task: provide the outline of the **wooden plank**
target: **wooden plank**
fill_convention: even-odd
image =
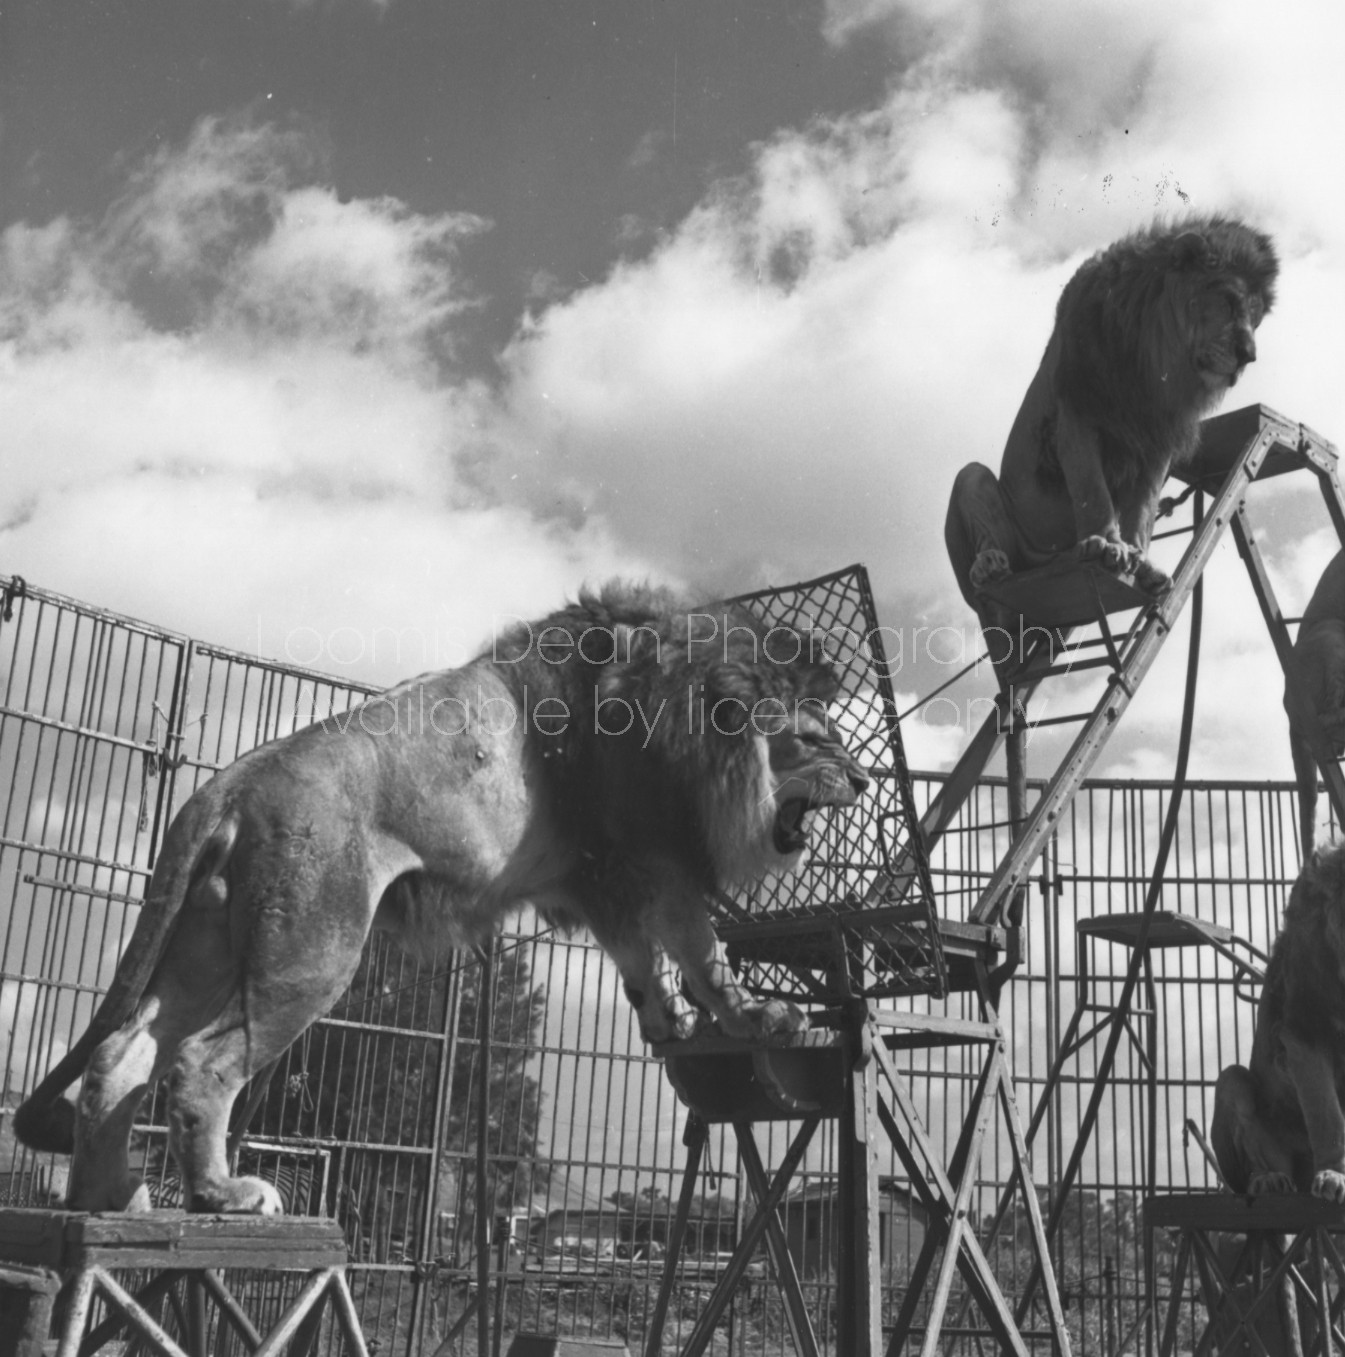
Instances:
[[[316,1217],[202,1216],[188,1216],[183,1223],[178,1249],[179,1266],[223,1267],[228,1266],[285,1270],[323,1268],[346,1265],[347,1253],[343,1232],[335,1220]],[[230,1261],[210,1262],[216,1257]]]
[[[1150,948],[1163,948],[1199,945],[1214,942],[1231,942],[1235,938],[1232,929],[1173,911],[1154,910],[1145,944]],[[1144,918],[1143,912],[1101,915],[1079,920],[1076,926],[1078,933],[1096,937],[1119,945],[1134,946]]]
[[[1345,1231],[1345,1207],[1308,1194],[1270,1194],[1254,1197],[1221,1193],[1181,1193],[1147,1198],[1144,1208],[1146,1222],[1152,1227],[1223,1231],[1228,1232],[1269,1231],[1280,1233],[1296,1233],[1319,1226],[1334,1231]]]
[[[92,1265],[120,1268],[214,1268],[245,1267],[266,1270],[305,1270],[346,1265],[347,1253],[341,1227],[333,1220],[315,1217],[197,1215],[172,1210],[147,1213],[85,1213],[16,1208],[0,1210],[0,1259],[31,1266],[46,1266],[59,1270]]]

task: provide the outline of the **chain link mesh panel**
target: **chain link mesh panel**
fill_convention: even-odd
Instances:
[[[947,981],[933,889],[900,729],[884,642],[865,568],[858,565],[803,583],[745,594],[733,600],[747,605],[769,627],[789,627],[805,635],[833,661],[840,687],[832,708],[848,743],[872,776],[872,785],[854,806],[829,808],[816,813],[809,854],[799,870],[721,899],[722,933],[748,987],[762,995],[808,1002],[834,996],[837,967],[869,997],[944,993]]]

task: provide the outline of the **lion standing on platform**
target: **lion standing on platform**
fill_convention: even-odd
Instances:
[[[139,1104],[156,1080],[166,1081],[169,1140],[190,1210],[265,1213],[281,1209],[272,1184],[233,1174],[225,1149],[230,1112],[238,1091],[334,1004],[350,982],[370,928],[386,931],[421,957],[474,945],[525,903],[559,926],[585,925],[616,963],[646,1039],[689,1037],[697,1024],[681,986],[732,1036],[760,1039],[806,1026],[806,1016],[784,999],[751,997],[732,975],[706,909],[716,891],[797,867],[817,810],[854,805],[868,782],[826,711],[839,682],[813,636],[763,622],[738,604],[694,611],[665,591],[615,584],[535,623],[516,626],[467,666],[415,678],[352,709],[248,753],[200,787],[171,823],[126,954],[90,1026],[14,1115],[17,1136],[36,1150],[73,1153],[68,1204],[79,1210],[147,1209],[149,1196],[129,1165],[128,1141]],[[82,1075],[78,1109],[60,1095]]]
[[[1233,1191],[1254,1194],[1301,1191],[1339,1203],[1345,1202],[1345,1114],[1341,1113],[1345,1078],[1345,847],[1345,843],[1319,853],[1304,867],[1294,887],[1267,970],[1261,994],[1249,1067],[1235,1065],[1222,1070],[1216,1088],[1210,1139],[1224,1180]]]
[[[1171,587],[1169,577],[1146,559],[1160,491],[1173,466],[1189,460],[1198,445],[1199,423],[1256,357],[1255,330],[1273,303],[1277,261],[1271,238],[1229,217],[1201,216],[1132,233],[1086,261],[1066,284],[1058,304],[1054,330],[1010,432],[998,476],[979,462],[964,466],[955,480],[944,535],[961,592],[988,628],[1017,623],[978,594],[985,585],[1068,552],[1133,578],[1137,587],[1156,597]]]

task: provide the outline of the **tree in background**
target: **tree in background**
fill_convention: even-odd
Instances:
[[[1073,1339],[1086,1350],[1113,1351],[1124,1339],[1133,1351],[1133,1326],[1143,1317],[1145,1256],[1139,1194],[1123,1191],[1106,1196],[1094,1190],[1074,1188],[1061,1217],[1053,1248],[1061,1299]],[[1020,1198],[1015,1200],[1014,1208],[987,1249],[1008,1295],[1016,1295],[1031,1273],[1034,1258],[1029,1222]],[[1159,1277],[1169,1275],[1175,1260],[1171,1243],[1161,1231],[1155,1239]],[[1037,1188],[1043,1218],[1049,1213],[1050,1203],[1047,1188]],[[1039,1316],[1045,1312],[1040,1285],[1036,1291]]]
[[[623,1240],[638,1243],[650,1241],[666,1245],[677,1205],[655,1184],[650,1184],[635,1192],[618,1190],[608,1195],[607,1200],[617,1208],[620,1234]],[[737,1207],[733,1198],[720,1194],[709,1196],[697,1194],[690,1201],[685,1248],[690,1253],[712,1253],[731,1250],[737,1241]]]
[[[377,936],[368,945],[346,994],[327,1021],[320,1021],[294,1045],[269,1079],[266,1099],[249,1126],[251,1135],[336,1142],[328,1188],[328,1209],[346,1222],[360,1256],[388,1259],[415,1247],[430,1167],[425,1157],[363,1147],[430,1147],[441,1104],[438,1088],[444,1051],[441,1035],[449,1028],[449,1081],[442,1100],[444,1116],[438,1209],[454,1219],[454,1235],[471,1240],[475,1197],[475,1145],[480,1094],[478,1020],[481,965],[470,953],[458,952],[439,964],[419,963]],[[532,985],[528,951],[506,940],[496,946],[487,1147],[491,1160],[489,1190],[493,1215],[506,1215],[549,1181],[549,1166],[534,1159],[542,1102],[538,1081],[528,1072],[545,1009],[545,987]]]
[[[528,1071],[545,1011],[545,987],[531,985],[531,974],[524,948],[506,941],[495,946],[489,1085],[487,1104],[488,1195],[493,1219],[507,1216],[549,1185],[550,1165],[535,1156],[543,1100],[538,1082]],[[450,1087],[444,1142],[443,1182],[455,1190],[455,1236],[459,1250],[471,1241],[476,1199],[476,1158],[481,1089],[481,1064],[478,1038],[482,969],[478,963],[462,970],[457,1028],[459,1045]],[[448,1194],[441,1191],[441,1210],[453,1210]]]

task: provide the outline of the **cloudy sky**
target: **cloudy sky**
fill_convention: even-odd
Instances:
[[[861,559],[870,567],[884,622],[909,637],[898,687],[914,697],[947,677],[951,653],[928,654],[914,628],[972,629],[942,550],[943,509],[955,470],[971,458],[993,463],[1049,333],[1058,290],[1084,256],[1130,228],[1186,209],[1240,213],[1275,234],[1284,261],[1279,303],[1260,333],[1261,356],[1229,404],[1263,401],[1337,439],[1345,435],[1338,315],[1345,311],[1345,8],[1329,0],[912,0],[243,0],[227,5],[181,0],[65,5],[10,0],[0,8],[0,571],[238,648],[380,680],[466,657],[501,614],[535,614],[611,573],[650,575],[713,591],[785,582]],[[1255,777],[1288,773],[1274,662],[1231,548],[1216,560],[1195,770]],[[1299,605],[1332,548],[1312,497],[1280,489],[1267,507],[1267,548],[1290,607]],[[1170,656],[1108,754],[1111,770],[1161,775],[1169,769],[1180,672]],[[960,743],[954,708],[941,709],[939,729],[911,726],[914,762],[946,765]],[[313,632],[343,637],[341,653],[312,654]]]

